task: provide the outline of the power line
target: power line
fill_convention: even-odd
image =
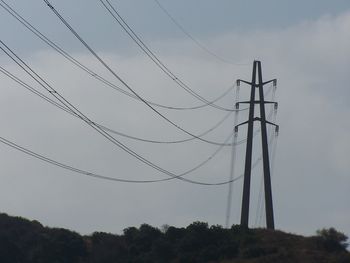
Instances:
[[[232,202],[233,188],[233,183],[230,183],[228,187],[227,205],[226,208],[226,215],[225,224],[226,228],[229,228],[231,213]],[[230,179],[231,181],[234,177],[236,157],[236,147],[232,146],[231,153],[230,173]],[[238,133],[235,128],[234,132],[233,139],[233,144],[234,146],[237,142]],[[239,112],[235,112],[234,124],[234,128],[238,123]],[[235,101],[238,102],[239,100],[239,85],[237,88]]]
[[[203,162],[197,166],[186,172],[178,175],[171,172],[159,166],[138,154],[122,143],[117,140],[111,135],[95,123],[54,89],[50,84],[41,77],[29,66],[8,47],[1,39],[0,42],[5,48],[1,47],[4,52],[8,56],[40,85],[48,91],[58,102],[53,101],[55,106],[60,105],[62,109],[66,109],[65,111],[77,116],[79,118],[105,138],[129,154],[145,164],[158,171],[167,175],[172,178],[161,179],[157,181],[164,181],[174,179],[178,179],[190,183],[202,185],[223,185],[234,181],[240,178],[235,178],[229,181],[213,183],[208,183],[196,181],[184,178],[181,177],[191,172],[205,164],[207,161]],[[43,0],[79,40],[100,62],[108,70],[131,91],[131,93],[144,103],[157,114],[174,126],[191,136],[205,142],[221,146],[214,152],[213,157],[223,148],[230,137],[222,143],[216,143],[210,142],[192,134],[177,125],[155,109],[145,100],[134,91],[124,80],[119,77],[75,31],[53,7],[47,0]],[[0,141],[5,144],[24,153],[28,154],[43,161],[47,162],[65,169],[102,179],[111,180],[116,180],[128,182],[137,182],[135,181],[121,179],[101,176],[69,166],[38,154],[14,143],[0,137]],[[139,182],[152,182],[150,181],[136,181]],[[31,90],[32,92],[41,97],[40,95]],[[257,163],[262,159],[260,158]],[[211,157],[209,157],[208,162]]]
[[[264,178],[262,173],[261,181],[260,182],[260,186],[258,198],[257,209],[256,213],[255,224],[256,226],[260,226],[262,224],[263,216],[264,205],[262,197],[264,188],[263,182]],[[269,149],[272,144],[272,151],[270,151],[270,155],[273,159],[274,155],[274,151],[275,151],[274,147],[276,139],[276,135],[275,135],[271,126],[270,125],[268,129],[269,137]],[[275,105],[271,104],[270,117],[272,114],[272,123],[275,123],[277,114],[277,109]],[[276,87],[274,84],[272,91],[271,100],[269,101],[275,101]],[[272,172],[273,162],[271,159],[271,170]]]
[[[58,103],[45,95],[20,79],[5,69],[1,66],[0,67],[0,72],[19,84],[23,87],[46,101],[56,107],[59,108],[64,111],[75,116],[74,113],[67,108]]]
[[[28,74],[40,85],[45,89],[61,103],[68,108],[78,116],[82,120],[104,137],[111,142],[140,161],[153,168],[174,178],[176,175],[158,166],[146,159],[139,155],[123,144],[118,141],[112,136],[99,128],[86,116],[70,103],[64,98],[52,87],[35,72],[22,60],[15,54],[0,40],[0,43],[6,47],[15,57],[15,58],[10,55],[3,47],[0,47],[6,54]],[[18,59],[19,61],[15,60]],[[40,80],[36,79],[39,78]]]
[[[20,58],[0,39],[0,43],[5,47],[0,47],[4,52],[7,55],[19,66],[39,84],[53,96],[61,103],[71,111],[75,114],[88,125],[109,141],[123,150],[140,161],[158,171],[167,175],[172,178],[181,180],[190,183],[201,185],[223,185],[229,183],[229,181],[222,182],[216,183],[206,183],[187,179],[181,177],[182,175],[177,175],[157,165],[145,158],[138,154],[106,132],[99,127],[85,115],[73,105],[69,102],[41,77],[32,69]]]
[[[107,64],[82,38],[73,28],[60,14],[50,3],[48,0],[43,0],[46,4],[52,11],[61,21],[78,40],[82,43],[99,62],[114,76],[128,89],[143,102],[153,111],[162,118],[176,128],[189,135],[196,138],[201,141],[211,144],[217,145],[221,145],[221,143],[208,140],[201,138],[194,134],[184,129],[180,126],[172,121],[163,114],[161,113],[146,101],[136,92]]]
[[[29,85],[13,75],[6,70],[0,66],[0,71],[4,74],[12,79],[33,93],[37,95],[45,100],[51,104],[61,109],[74,116],[79,118],[80,117],[73,112],[68,109],[57,103],[40,92],[36,90]],[[224,143],[222,146],[218,147],[218,149],[206,159],[199,164],[197,165],[193,168],[180,175],[183,176],[192,172],[203,166],[218,154],[222,149],[224,145]],[[149,182],[155,182],[164,181],[166,180],[153,180]],[[228,139],[224,142],[227,142],[231,135],[230,135]],[[101,126],[101,125],[96,124],[96,125]],[[175,178],[171,178],[169,179],[173,179]]]
[[[137,93],[113,70],[112,69],[87,43],[73,28],[63,17],[52,5],[48,0],[43,0],[46,4],[52,11],[61,21],[77,39],[81,42],[98,61],[115,77],[132,93],[148,106],[150,108],[164,119],[168,119],[166,117],[159,112],[143,98]],[[208,101],[199,95],[194,92],[188,87],[185,84],[181,87],[183,88],[199,100],[206,103],[210,106],[224,110],[230,111],[233,109],[227,109],[217,106],[214,104],[212,104]]]
[[[0,65],[0,72],[7,76],[28,90],[46,101],[56,107],[70,114],[75,117],[79,118],[79,116],[65,107],[60,104],[59,104],[48,97],[42,93],[38,91],[17,77],[12,74],[2,67]],[[221,151],[223,147],[227,145],[227,142],[232,135],[230,135],[228,139],[220,146],[206,159],[191,169],[186,172],[181,174],[181,177],[194,171],[198,169],[203,166],[212,159]],[[245,142],[246,140],[242,139],[244,140],[237,141],[237,139],[233,145],[233,147],[237,146]],[[154,180],[150,182],[155,182],[164,181],[166,180],[158,180],[154,181]],[[97,123],[93,122],[96,125],[100,127],[103,126]],[[106,131],[109,131],[107,127]],[[119,132],[113,131],[117,133]],[[127,136],[129,135],[124,135]],[[232,177],[231,180],[233,179]]]
[[[162,182],[171,180],[176,179],[175,177],[171,178],[167,178],[154,180],[133,180],[118,178],[107,176],[102,175],[77,168],[74,167],[52,159],[46,156],[39,154],[35,152],[8,140],[2,137],[0,137],[0,142],[10,147],[28,155],[35,158],[45,162],[62,168],[73,172],[81,174],[99,179],[111,181],[130,183],[151,183]],[[243,175],[233,179],[236,180],[241,179]]]
[[[61,109],[74,116],[79,118],[78,116],[61,105],[51,99],[44,94],[34,88],[7,70],[0,66],[0,72],[19,84],[29,91],[45,100],[51,104]],[[176,140],[170,140],[164,141],[147,139],[129,135],[130,134],[123,133],[93,121],[95,125],[108,132],[112,133],[131,139],[144,142],[159,144],[171,144],[182,143],[194,140],[197,138],[191,137],[186,139]],[[232,112],[228,112],[222,119],[209,129],[196,136],[202,137],[208,134],[220,126],[223,122],[227,120],[230,116]],[[232,146],[232,143],[217,143],[217,145],[228,146]],[[239,145],[245,142],[247,140],[243,139],[239,141],[234,145]]]
[[[222,185],[234,182],[242,178],[243,174],[227,182],[215,183],[217,184],[202,183],[184,178],[181,177],[184,175],[179,175],[175,177],[153,180],[132,180],[113,177],[101,175],[96,173],[80,169],[55,160],[41,154],[35,152],[8,140],[0,136],[0,142],[4,144],[25,154],[45,162],[64,169],[77,173],[103,180],[119,182],[132,183],[152,183],[168,181],[175,179],[179,179],[187,182],[204,185],[208,186],[213,185]],[[256,167],[261,160],[260,156],[254,163],[252,167]]]
[[[0,137],[0,142],[8,146],[24,153],[38,159],[51,164],[71,171],[74,172],[93,177],[100,179],[112,181],[122,182],[135,183],[149,183],[169,180],[174,178],[168,178],[156,180],[130,180],[111,177],[101,175],[91,172],[79,169],[74,167],[54,160],[23,147],[2,137]]]
[[[169,11],[157,0],[154,0],[157,5],[176,26],[190,39],[201,49],[213,57],[214,57],[218,60],[227,64],[229,64],[239,66],[246,66],[249,64],[243,63],[234,63],[218,55],[207,47],[197,39],[191,34],[175,19],[173,15],[171,15]]]
[[[11,73],[7,70],[0,66],[0,72],[2,73],[20,85],[34,94],[45,100],[54,106],[59,108],[74,116],[74,117],[78,117],[78,116],[53,100],[31,86],[27,83],[22,80],[18,77]],[[159,144],[171,144],[182,143],[194,140],[197,138],[191,137],[186,139],[178,140],[172,140],[164,141],[147,139],[129,135],[130,134],[123,133],[98,123],[94,121],[95,125],[96,125],[106,131],[131,139],[139,141],[152,143]],[[222,119],[209,129],[199,134],[198,137],[202,137],[208,134],[217,128],[225,121],[229,118],[232,112],[228,112]],[[245,142],[244,139],[237,142],[237,146],[238,145]],[[232,145],[225,143],[225,146]]]
[[[35,35],[41,40],[73,64],[103,84],[121,93],[134,99],[139,100],[139,98],[133,94],[119,87],[106,79],[82,63],[72,56],[66,51],[56,43],[51,40],[30,23],[3,0],[1,0],[0,6],[5,10],[25,27]],[[170,106],[161,104],[146,100],[150,104],[162,108],[173,110],[191,110],[203,108],[208,106],[208,102],[197,106],[182,107]],[[235,86],[231,86],[221,95],[214,100],[210,102],[211,104],[217,102],[228,94]],[[240,110],[246,110],[245,108]]]
[[[205,183],[181,178],[177,175],[166,170],[160,167],[146,159],[115,139],[115,138],[100,128],[85,115],[61,95],[21,59],[5,44],[1,40],[1,43],[7,50],[1,47],[1,48],[5,53],[37,82],[43,87],[62,104],[62,105],[75,114],[88,125],[108,140],[117,146],[142,162],[151,167],[175,179],[179,179],[188,182],[205,185],[221,185],[229,182],[211,183]],[[145,103],[149,107],[154,111],[176,127],[191,135],[191,134],[187,132],[168,119],[163,115],[156,110],[150,105],[145,101],[122,80],[91,48],[81,39],[79,35],[75,34],[76,37],[81,40],[84,45],[93,53],[100,62],[132,92],[136,96]],[[72,33],[76,33],[71,27]],[[70,28],[68,23],[66,26]],[[52,7],[49,3],[48,5]],[[59,18],[61,16],[58,14]]]
[[[1,72],[8,77],[28,90],[34,94],[38,96],[54,106],[58,108],[75,117],[79,118],[79,116],[65,107],[60,104],[59,104],[48,97],[44,94],[39,91],[38,91],[31,86],[20,79],[2,67],[0,65],[0,72]],[[126,134],[121,133],[117,131],[113,130],[95,122],[92,122],[96,125],[106,131],[109,132],[115,133],[120,135],[126,137],[149,142],[148,140],[142,139],[137,137],[133,137]],[[208,158],[199,165],[202,166],[207,162],[213,158],[222,148],[223,146],[227,146],[227,141],[229,140],[225,140],[225,143],[224,143]],[[237,146],[245,142],[244,138],[243,140],[238,141],[234,144],[232,145]],[[150,142],[159,143],[163,143],[165,142],[159,141],[152,141]],[[167,143],[174,143],[179,142],[181,141],[171,141]],[[206,133],[211,130],[209,130],[204,133]],[[212,129],[215,128],[214,126]],[[187,139],[190,140],[192,139]]]
[[[174,122],[172,121],[163,114],[161,113],[146,101],[126,83],[104,60],[85,42],[81,37],[69,24],[60,14],[49,2],[48,0],[43,0],[52,11],[61,21],[71,32],[90,52],[111,74],[115,77],[128,89],[136,96],[154,112],[166,121],[176,128],[189,135],[196,138],[201,141],[207,143],[216,145],[220,145],[222,143],[219,143],[211,141],[201,138],[190,132],[189,132]]]
[[[182,88],[190,94],[203,102],[208,103],[208,105],[218,109],[231,111],[233,109],[228,109],[211,103],[200,95],[194,91],[186,84],[163,63],[155,54],[145,43],[135,32],[128,24],[125,20],[119,13],[113,5],[107,0],[105,0],[106,2],[99,0],[108,12],[114,19],[122,28],[128,35],[141,49],[168,77],[173,80],[176,84]],[[107,7],[106,3],[108,4]]]

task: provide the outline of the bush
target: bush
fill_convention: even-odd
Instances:
[[[337,251],[346,250],[348,243],[346,243],[348,237],[344,234],[335,230],[334,228],[331,228],[327,229],[317,230],[317,238],[319,245],[320,245],[326,250],[331,252],[333,251]]]

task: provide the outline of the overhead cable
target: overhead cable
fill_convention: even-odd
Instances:
[[[45,100],[51,104],[61,109],[74,116],[80,118],[75,114],[63,106],[54,101],[22,80],[18,77],[11,73],[7,70],[0,66],[0,72],[2,73],[28,90]],[[192,137],[186,139],[176,140],[164,140],[164,141],[148,139],[138,137],[127,134],[108,127],[97,122],[93,121],[93,123],[102,129],[108,132],[116,134],[120,136],[128,138],[134,140],[145,142],[159,144],[171,144],[182,143],[190,141],[197,139]],[[230,117],[231,113],[232,112],[228,112],[219,122],[209,129],[196,136],[202,137],[208,134],[217,128],[226,120]],[[216,145],[231,146],[233,143],[221,143]],[[243,140],[238,141],[236,145],[240,145],[246,141],[246,139],[241,139]]]
[[[0,49],[6,54],[18,65],[40,85],[45,89],[63,105],[73,112],[79,116],[79,118],[105,138],[109,141],[148,166],[158,171],[167,175],[172,178],[177,179],[191,183],[201,185],[223,185],[228,183],[228,181],[216,183],[206,183],[187,179],[173,173],[159,166],[140,155],[122,143],[117,140],[111,135],[99,127],[66,99],[60,94],[31,68],[20,58],[0,39]]]
[[[105,85],[121,93],[134,99],[139,100],[139,98],[132,93],[128,92],[109,81],[75,58],[66,51],[56,43],[51,40],[30,23],[3,0],[1,0],[0,6],[8,12],[12,16],[24,26],[41,40],[69,61],[92,77],[99,81]],[[200,105],[184,107],[174,106],[170,106],[146,100],[150,104],[162,108],[173,110],[189,110],[200,109],[208,106],[208,103],[200,104]],[[227,95],[235,86],[230,86],[223,94],[219,96],[214,100],[210,102],[212,104],[218,101]],[[248,108],[239,110],[242,111],[248,109]]]
[[[238,66],[246,66],[249,64],[245,63],[235,63],[227,59],[220,56],[211,50],[202,43],[186,30],[174,17],[174,16],[170,14],[170,13],[158,0],[154,0],[157,5],[170,19],[174,24],[177,27],[190,39],[200,48],[207,53],[218,60],[225,63]]]
[[[180,87],[190,94],[194,97],[210,106],[218,109],[230,111],[235,109],[230,109],[222,107],[210,102],[206,99],[197,93],[186,84],[163,63],[158,57],[145,43],[135,32],[128,24],[125,19],[121,16],[114,6],[107,0],[103,1],[104,0],[99,0],[108,12],[114,19],[122,28],[128,35],[141,49],[156,65],[158,67],[172,80]]]
[[[0,142],[10,147],[30,156],[55,166],[80,174],[98,179],[117,182],[132,183],[153,183],[167,181],[175,179],[182,179],[182,180],[194,183],[194,181],[179,177],[177,178],[167,178],[155,180],[132,180],[106,176],[84,170],[62,163],[43,155],[37,153],[24,147],[19,145],[4,138],[0,136]],[[224,182],[217,184],[213,184],[199,183],[205,185],[221,185],[233,182],[238,180],[242,178],[243,174],[233,179],[229,182]],[[261,157],[253,163],[253,167],[256,167],[259,162],[261,161]],[[195,183],[198,184],[198,182]]]
[[[30,85],[19,78],[4,68],[0,66],[0,72],[2,73],[29,91],[45,100],[52,105],[61,109],[74,116],[75,117],[79,117],[60,104],[59,104],[41,92],[37,90]],[[134,140],[145,142],[159,144],[171,144],[182,143],[194,140],[197,138],[191,137],[186,139],[176,140],[169,140],[165,141],[155,140],[137,137],[132,135],[121,132],[101,124],[94,121],[95,125],[96,125],[106,131],[124,137]],[[217,128],[226,120],[230,117],[231,113],[232,112],[228,112],[222,119],[209,129],[199,134],[198,137],[202,137],[208,134]],[[238,145],[245,142],[247,140],[243,139],[238,141],[236,145]],[[226,143],[224,146],[232,145]]]
[[[201,138],[190,132],[189,132],[168,118],[163,114],[156,109],[151,105],[128,85],[103,59],[83,40],[80,36],[68,23],[58,12],[49,2],[48,0],[43,0],[52,11],[71,32],[90,52],[111,74],[115,77],[127,88],[145,104],[155,113],[176,128],[189,135],[196,138],[201,141],[204,142],[211,144],[218,145],[223,144],[219,142],[215,142]]]
[[[230,222],[232,204],[233,188],[233,183],[229,183],[228,188],[227,202],[226,211],[225,224],[226,228],[229,228]],[[233,145],[231,151],[231,155],[230,172],[229,177],[231,181],[234,177],[234,174],[236,166],[236,150],[237,148],[233,146],[237,143],[238,131],[234,130],[233,141]],[[235,112],[234,122],[234,126],[232,127],[236,127],[238,123],[239,112]],[[239,87],[237,87],[236,94],[236,102],[240,101],[239,100]]]

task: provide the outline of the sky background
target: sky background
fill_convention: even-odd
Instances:
[[[276,228],[290,232],[311,235],[318,229],[331,226],[350,235],[350,135],[349,106],[350,32],[350,3],[346,0],[312,0],[304,1],[270,0],[230,1],[158,0],[184,28],[211,51],[233,63],[224,63],[201,49],[175,26],[153,0],[110,0],[129,24],[169,68],[194,90],[209,100],[218,97],[239,78],[250,80],[253,59],[262,60],[264,80],[278,78],[276,100],[280,103],[276,122],[280,127],[272,181]],[[41,162],[0,144],[0,212],[38,220],[45,225],[72,229],[85,234],[100,231],[119,233],[126,227],[147,223],[159,227],[164,224],[185,226],[196,220],[224,225],[228,186],[199,186],[174,180],[153,184],[131,184],[103,181],[66,171]],[[134,179],[159,179],[167,176],[144,165],[107,141],[82,122],[53,107],[0,73],[1,94],[0,100],[0,136],[54,159],[87,170],[114,177]],[[1,39],[66,98],[92,119],[117,130],[135,136],[157,140],[186,139],[187,135],[168,124],[143,104],[105,86],[73,65],[38,39],[0,7]],[[189,106],[201,103],[178,87],[153,64],[128,37],[109,15],[98,0],[52,0],[52,4],[113,69],[142,96],[148,100],[172,106]],[[122,87],[73,36],[42,1],[5,1],[43,33],[73,56],[112,82]],[[210,156],[218,147],[195,140],[183,144],[157,145],[139,142],[116,136],[116,138],[158,165],[176,173],[186,171]],[[199,110],[187,111],[159,110],[173,121],[194,134],[199,134],[214,125],[228,113],[209,107]],[[191,179],[209,182],[225,181],[229,178],[231,147],[226,147],[207,164],[186,177]],[[251,226],[264,226],[257,211],[262,169],[260,164],[252,173]],[[32,80],[1,52],[0,65],[41,91],[46,92]],[[234,121],[233,116],[204,138],[223,142],[232,131]],[[231,224],[239,223],[242,181],[234,184]],[[245,145],[237,147],[236,177],[243,172]],[[226,107],[232,107],[236,95],[232,92],[217,103]],[[260,137],[256,136],[253,160],[259,157]],[[249,88],[242,85],[240,97],[248,100]],[[247,114],[243,111],[238,117],[241,122],[247,118]],[[242,140],[246,135],[243,127],[238,134]]]

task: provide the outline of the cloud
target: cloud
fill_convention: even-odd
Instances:
[[[307,21],[282,30],[273,30],[224,35],[215,39],[203,40],[217,52],[239,62],[251,62],[255,58],[262,59],[265,79],[278,78],[278,88],[277,99],[280,105],[277,121],[281,126],[273,185],[276,220],[277,227],[289,231],[311,234],[319,227],[334,226],[343,232],[350,228],[349,221],[344,219],[348,205],[350,185],[348,157],[350,153],[349,134],[348,77],[350,50],[350,35],[346,33],[350,25],[350,12],[335,17],[325,16],[316,21]],[[68,227],[86,233],[96,230],[117,232],[125,227],[145,222],[160,226],[164,224],[184,225],[196,220],[208,221],[212,224],[224,224],[227,187],[202,187],[175,181],[150,185],[115,184],[82,177],[32,160],[3,146],[0,153],[3,164],[3,182],[1,186],[0,204],[5,212],[37,219],[49,225]],[[61,112],[21,89],[17,85],[2,77],[1,82],[5,89],[1,99],[0,112],[3,125],[1,135],[22,145],[67,163],[108,175],[136,179],[152,179],[164,176],[143,165],[99,136],[80,121]],[[56,54],[47,50],[28,55],[27,60],[65,96],[94,120],[131,135],[163,140],[182,139],[188,136],[165,122],[141,103],[107,88],[69,64]],[[165,40],[151,43],[164,62],[199,93],[208,98],[214,98],[225,91],[237,78],[250,79],[252,68],[221,64],[198,49],[189,40],[177,41]],[[112,66],[136,91],[149,100],[171,105],[195,105],[199,103],[167,78],[143,55],[125,56],[116,51],[100,53]],[[194,141],[181,145],[150,145],[117,137],[137,152],[169,170],[179,172],[189,169],[210,155],[217,147]],[[189,112],[161,111],[181,126],[196,134],[213,126],[225,113],[212,109]],[[207,165],[188,178],[212,182],[227,179],[229,171],[230,149],[225,149]],[[75,56],[110,80],[115,81],[92,57],[76,52]],[[223,140],[232,130],[233,122],[232,118],[207,137],[213,140]],[[254,219],[260,173],[255,171],[253,180],[251,214]],[[241,197],[241,182],[234,189],[234,220],[239,216]],[[220,105],[232,106],[235,97],[231,94],[220,101]],[[238,165],[242,167],[244,147],[240,147]],[[10,62],[6,67],[23,76]],[[248,89],[242,88],[241,99],[247,96]],[[242,114],[239,119],[243,120],[247,117]],[[240,137],[245,136],[243,129]]]

